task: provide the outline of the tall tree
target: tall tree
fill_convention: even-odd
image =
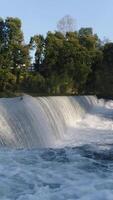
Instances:
[[[23,33],[21,29],[21,19],[9,17],[5,19],[6,20],[0,19],[0,47],[1,45],[0,52],[0,67],[3,68],[9,69],[11,71],[16,75],[17,79],[17,84],[19,81],[19,79],[21,71],[26,69],[24,68],[28,66],[30,62],[29,51],[29,46],[24,44],[24,38]]]
[[[44,57],[45,45],[45,41],[43,35],[36,35],[32,37],[31,36],[30,42],[30,46],[31,50],[35,51],[35,62],[34,66],[36,71],[37,71],[41,70],[39,69],[43,62]]]
[[[65,36],[66,32],[74,32],[75,30],[75,19],[70,16],[71,15],[67,15],[65,16],[61,19],[59,21],[57,25],[57,27],[58,31],[64,34]]]

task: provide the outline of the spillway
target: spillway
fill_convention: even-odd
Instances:
[[[73,200],[77,199],[82,200],[113,200],[113,101],[106,101],[102,99],[98,99],[94,96],[52,97],[39,97],[35,98],[24,94],[23,98],[1,98],[0,101],[0,200],[21,200],[25,199],[30,200]]]
[[[57,147],[61,145],[71,145],[72,141],[74,143],[80,142],[85,136],[93,134],[94,130],[94,127],[98,126],[97,130],[102,131],[103,129],[102,127],[99,129],[99,119],[102,119],[103,115],[108,116],[112,116],[112,108],[111,110],[112,105],[112,101],[106,104],[106,107],[104,100],[99,101],[96,97],[92,96],[60,97],[39,97],[35,98],[28,95],[24,95],[22,100],[20,97],[14,98],[1,98],[0,101],[0,147],[25,148],[50,147]],[[109,120],[109,126],[112,126],[112,117]],[[99,116],[96,122],[95,120],[95,116]],[[93,127],[91,127],[91,123]],[[108,126],[108,130],[110,129]]]

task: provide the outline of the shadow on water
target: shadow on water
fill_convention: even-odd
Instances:
[[[80,155],[84,157],[89,158],[96,160],[105,161],[113,161],[113,144],[105,144],[103,145],[97,146],[96,144],[95,146],[89,145],[84,145],[80,147],[78,147],[72,148],[79,153],[80,153]],[[100,148],[104,147],[106,146],[108,147],[109,145],[109,149],[102,149]]]

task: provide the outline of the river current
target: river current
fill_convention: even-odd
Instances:
[[[22,101],[18,98],[9,100],[5,99],[0,100],[0,180],[0,200],[79,200],[113,200],[113,101],[98,100],[96,97],[61,97],[39,98],[33,98],[26,95]]]

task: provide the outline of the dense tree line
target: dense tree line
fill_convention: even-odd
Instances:
[[[52,32],[48,32],[46,36],[40,35],[36,35],[31,38],[29,44],[25,44],[24,39],[23,33],[21,27],[21,19],[9,17],[5,19],[0,18],[0,94],[7,93],[25,92],[38,95],[75,95],[92,94],[109,97],[113,97],[113,90],[112,92],[113,85],[113,43],[109,42],[105,44],[102,43],[96,34],[94,34],[92,28],[82,28],[78,31],[68,32],[63,33],[59,31]],[[31,52],[34,53],[34,63],[32,63]]]

